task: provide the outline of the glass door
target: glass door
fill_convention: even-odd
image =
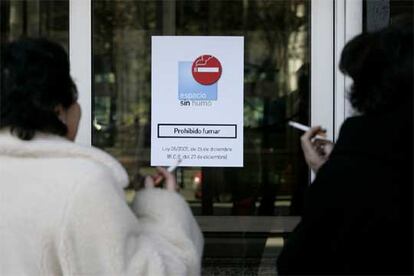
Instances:
[[[150,161],[151,39],[152,35],[245,36],[244,93],[244,138],[245,166],[241,168],[185,168],[177,170],[177,178],[181,188],[180,192],[190,205],[206,237],[203,267],[203,275],[251,275],[275,273],[275,260],[283,242],[283,236],[294,228],[303,210],[303,193],[312,178],[303,159],[299,141],[301,133],[286,124],[291,120],[308,125],[320,124],[328,129],[328,136],[334,138],[335,124],[345,119],[334,112],[345,107],[344,92],[345,80],[336,75],[335,66],[342,43],[338,38],[339,33],[348,36],[345,19],[338,16],[351,6],[350,2],[361,1],[291,0],[278,1],[266,0],[197,1],[125,1],[103,0],[95,1],[71,0],[71,62],[81,92],[86,91],[80,99],[84,115],[78,142],[95,145],[110,153],[125,166],[132,182],[140,175],[151,173]],[[134,191],[126,189],[127,198],[132,198]]]
[[[187,200],[203,229],[206,240],[203,264],[203,273],[208,275],[228,270],[238,275],[244,274],[251,275],[263,268],[274,269],[270,256],[267,265],[262,261],[264,248],[269,235],[265,229],[271,224],[276,216],[297,216],[301,214],[303,201],[303,191],[309,183],[309,173],[300,149],[300,132],[288,127],[288,121],[293,120],[309,125],[311,120],[311,2],[306,0],[294,1],[92,1],[93,81],[92,112],[92,144],[105,150],[118,159],[127,170],[132,181],[139,178],[135,176],[147,174],[154,170],[150,167],[151,35],[244,36],[245,42],[244,89],[244,156],[245,164],[243,168],[185,168],[177,170],[177,177],[183,197]],[[134,191],[126,190],[128,197],[132,198]],[[273,256],[273,261],[279,248],[275,248]],[[256,228],[252,223],[252,218],[256,223]]]
[[[151,35],[194,35],[245,36],[244,99],[245,168],[202,168],[180,169],[177,174],[182,194],[191,205],[196,215],[213,215],[264,216],[301,214],[301,191],[309,183],[307,167],[304,162],[299,143],[299,132],[288,127],[287,122],[293,120],[308,125],[310,121],[310,1],[94,1],[92,11],[93,19],[93,121],[92,144],[104,149],[120,160],[127,169],[132,180],[138,174],[145,174],[149,172],[150,132],[150,117]]]

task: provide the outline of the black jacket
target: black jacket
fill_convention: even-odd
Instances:
[[[280,275],[323,274],[376,274],[402,274],[413,275],[413,123],[412,102],[405,106],[391,112],[369,116],[359,116],[347,119],[342,126],[339,138],[329,160],[320,169],[315,180],[307,190],[304,213],[302,220],[295,230],[289,236],[286,244],[278,260],[278,270]]]

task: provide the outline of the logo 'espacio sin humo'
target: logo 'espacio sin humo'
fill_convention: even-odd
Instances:
[[[217,101],[217,93],[218,81],[222,74],[222,67],[220,61],[212,55],[205,54],[198,57],[192,62],[184,61],[186,62],[179,62],[178,98],[181,106],[211,106],[213,101]]]

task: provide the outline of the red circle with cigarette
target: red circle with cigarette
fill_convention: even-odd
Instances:
[[[211,55],[202,55],[195,60],[192,65],[192,74],[195,80],[199,83],[203,85],[209,85],[213,84],[217,82],[221,76],[222,72],[222,67],[220,61],[215,57]]]

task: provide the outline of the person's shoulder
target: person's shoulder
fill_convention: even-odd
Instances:
[[[38,155],[53,162],[62,169],[67,171],[72,176],[70,177],[81,182],[110,182],[122,188],[126,187],[129,181],[127,173],[121,164],[114,157],[102,150],[93,146],[79,144],[66,141],[57,141],[53,144],[48,141],[45,144],[43,154]]]
[[[366,117],[362,115],[354,115],[356,116],[352,116],[345,119],[341,126],[340,131],[340,135],[342,134],[343,136],[343,133],[348,134],[348,132],[359,131],[359,129],[364,128],[364,127],[366,123]]]
[[[76,157],[74,158],[69,158],[61,159],[57,158],[53,161],[56,165],[60,167],[61,170],[64,170],[74,178],[77,179],[81,179],[85,182],[96,179],[108,179],[110,180],[114,178],[113,174],[109,171],[107,167],[100,163],[90,159],[81,157]]]
[[[412,124],[413,120],[413,103],[408,101],[401,104],[385,110],[379,110],[375,112],[371,112],[366,114],[356,114],[352,116],[347,118],[343,123],[341,127],[341,132],[355,131],[371,132],[375,130],[387,128],[393,131],[400,130],[407,131]]]
[[[88,170],[91,178],[111,178],[119,186],[125,188],[129,182],[129,178],[127,173],[125,169],[118,160],[103,150],[92,146],[82,147],[79,156],[79,163],[82,167],[84,171]],[[77,147],[81,147],[79,144]]]
[[[105,190],[114,190],[121,191],[128,183],[128,176],[125,170],[119,162],[107,153],[95,147],[82,147],[80,151],[72,158],[64,158],[63,161],[69,170],[70,178],[76,183],[80,183],[80,189],[86,191],[91,190],[89,191],[97,192]]]
[[[345,120],[342,124],[340,128],[339,136],[338,137],[335,146],[335,148],[341,147],[343,144],[347,145],[348,143],[352,143],[359,140],[359,136],[370,126],[366,122],[366,118],[363,116],[353,116],[346,119]]]
[[[330,159],[347,156],[355,159],[378,163],[388,164],[392,163],[399,164],[406,159],[412,160],[412,152],[413,144],[412,140],[413,134],[413,126],[412,111],[404,105],[383,112],[373,113],[351,117],[345,120],[341,128],[340,132]]]

